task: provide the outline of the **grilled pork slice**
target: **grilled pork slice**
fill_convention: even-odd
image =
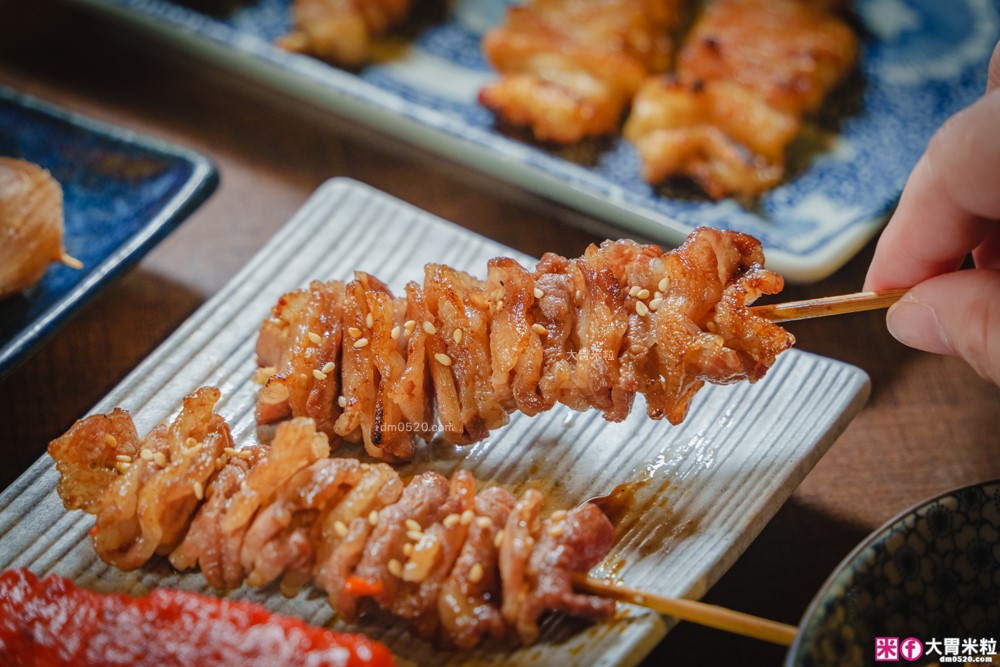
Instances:
[[[637,394],[644,395],[650,418],[681,422],[696,391],[706,382],[722,384],[761,378],[780,352],[794,344],[793,337],[775,324],[752,314],[748,307],[759,295],[777,293],[783,286],[780,276],[766,270],[760,244],[747,235],[700,228],[677,250],[664,253],[659,247],[620,240],[589,247],[581,258],[570,259],[547,253],[532,271],[507,257],[489,260],[486,281],[435,263],[425,268],[424,285],[408,284],[405,297],[396,297],[372,276],[358,273],[352,282],[317,284],[283,296],[259,331],[259,363],[275,369],[259,395],[258,422],[269,423],[293,416],[314,416],[334,446],[341,441],[362,442],[370,455],[390,461],[411,459],[417,451],[417,438],[430,439],[438,428],[445,441],[465,445],[485,438],[488,432],[505,424],[510,411],[536,415],[561,403],[577,410],[597,409],[610,421],[626,418]]]
[[[541,518],[542,494],[530,489],[518,500],[498,486],[479,490],[471,474],[459,470],[449,479],[430,471],[418,475],[405,484],[390,466],[328,457],[327,437],[306,417],[280,424],[271,447],[256,445],[239,450],[213,447],[213,440],[229,433],[224,421],[211,411],[219,391],[206,388],[191,395],[175,420],[138,441],[130,417],[123,411],[84,418],[49,447],[65,482],[59,485],[67,506],[85,508],[99,517],[92,537],[101,559],[126,568],[140,567],[160,552],[178,569],[200,567],[208,583],[220,589],[280,583],[283,593],[293,594],[311,581],[327,594],[331,606],[346,619],[363,619],[369,611],[382,610],[407,623],[417,635],[452,647],[471,648],[484,637],[509,638],[528,643],[538,638],[538,619],[548,612],[569,613],[593,620],[612,614],[613,604],[574,592],[570,586],[573,575],[586,572],[611,550],[611,525],[594,505]],[[117,458],[124,451],[154,452],[127,466]],[[177,437],[189,451],[176,453],[171,448]],[[203,468],[199,451],[213,455]]]

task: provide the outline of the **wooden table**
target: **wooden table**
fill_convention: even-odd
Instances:
[[[242,266],[326,178],[348,175],[479,233],[535,256],[549,249],[572,257],[597,239],[569,223],[587,221],[587,217],[321,111],[274,94],[62,3],[6,2],[0,23],[0,82],[89,115],[198,150],[217,163],[222,183],[212,198],[133,270],[101,295],[0,386],[4,433],[0,438],[0,488],[5,487],[44,452],[45,445],[89,409]],[[883,315],[877,312],[791,324],[800,348],[855,364],[871,375],[873,390],[869,404],[745,554],[707,596],[708,601],[795,624],[812,596],[843,556],[870,531],[915,502],[953,487],[1000,477],[1000,392],[961,362],[912,351],[895,342],[885,331]],[[782,649],[682,624],[668,635],[646,664],[708,665],[779,664]],[[815,285],[786,290],[790,300],[859,290],[873,249],[871,245],[833,277]]]

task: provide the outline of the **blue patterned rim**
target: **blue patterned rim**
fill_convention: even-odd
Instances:
[[[875,637],[916,638],[921,642],[940,641],[946,636],[978,640],[991,637],[1000,641],[1000,479],[949,491],[909,508],[872,533],[842,561],[820,589],[803,616],[798,634],[786,657],[785,667],[845,666],[874,664]]]

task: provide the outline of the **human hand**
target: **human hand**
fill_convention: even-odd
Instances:
[[[990,61],[987,91],[977,102],[952,117],[939,129],[908,179],[898,206],[880,238],[865,283],[865,290],[913,287],[887,314],[887,328],[900,342],[923,351],[959,356],[968,362],[982,377],[1000,385],[1000,42]],[[973,270],[957,271],[970,251],[976,265]]]

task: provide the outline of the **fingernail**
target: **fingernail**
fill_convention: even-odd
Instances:
[[[908,294],[889,309],[887,316],[887,327],[891,335],[905,345],[928,352],[949,355],[955,353],[933,307],[919,301]]]

